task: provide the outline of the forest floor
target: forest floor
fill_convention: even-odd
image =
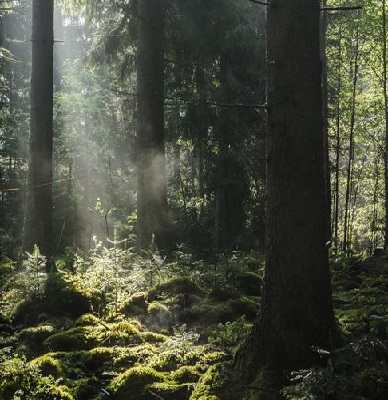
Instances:
[[[0,400],[25,399],[61,399],[92,400],[102,399],[137,400],[223,400],[218,393],[227,366],[241,342],[248,334],[259,308],[263,266],[257,255],[239,253],[205,262],[184,251],[168,262],[156,254],[147,254],[142,257],[122,251],[101,249],[86,261],[76,255],[57,262],[58,272],[46,275],[41,271],[43,263],[40,254],[30,255],[21,268],[5,258],[0,265]],[[329,352],[322,348],[322,366],[304,371],[296,371],[290,375],[290,385],[282,390],[286,399],[388,399],[388,256],[383,254],[369,259],[340,260],[332,264],[334,304],[337,318],[346,340],[344,348]]]

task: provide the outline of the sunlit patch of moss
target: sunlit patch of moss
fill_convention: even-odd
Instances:
[[[113,362],[115,368],[127,368],[132,366],[138,363],[147,363],[151,358],[155,357],[158,353],[158,348],[154,345],[149,343],[145,343],[137,346],[118,349],[117,353],[115,354]]]
[[[36,390],[33,395],[35,399],[45,400],[49,400],[53,399],[58,400],[75,400],[71,393],[69,388],[64,385],[60,385],[50,377],[43,377],[38,381],[38,386]]]
[[[114,378],[108,386],[108,391],[112,393],[115,400],[136,400],[149,399],[151,395],[147,390],[147,386],[153,383],[160,382],[168,382],[166,375],[152,368],[144,366],[138,366],[131,368]]]
[[[150,384],[147,388],[150,394],[155,398],[159,398],[165,400],[185,400],[189,399],[189,397],[194,388],[194,384],[190,383],[177,384],[175,383],[163,383],[165,382],[160,383],[158,382]]]
[[[353,309],[349,310],[336,310],[336,316],[338,320],[341,329],[345,335],[361,334],[365,332],[368,324],[368,319],[365,310],[357,309]]]
[[[190,366],[182,366],[176,370],[171,373],[171,377],[178,383],[193,383],[198,382],[203,372],[201,366],[197,364],[198,365]]]
[[[62,376],[63,376],[63,371],[62,366],[60,361],[54,357],[49,353],[34,359],[30,362],[31,364],[32,365],[38,367],[43,376],[53,376],[54,378],[58,378]]]
[[[216,364],[208,368],[208,369],[202,376],[195,388],[189,400],[222,400],[218,396],[217,390],[220,390],[221,386],[223,382],[222,376],[223,376],[222,368],[220,364]]]
[[[150,332],[141,332],[139,335],[139,336],[143,342],[154,343],[162,343],[168,340],[168,336],[165,335],[160,333]]]
[[[99,318],[94,315],[90,313],[86,313],[79,317],[74,324],[76,326],[83,326],[98,325],[100,322]]]

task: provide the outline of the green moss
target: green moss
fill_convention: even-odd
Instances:
[[[42,325],[40,326],[32,327],[23,329],[18,335],[20,343],[21,343],[28,347],[29,351],[36,352],[41,350],[43,346],[43,342],[50,336],[54,333],[54,327],[51,325]]]
[[[159,284],[148,292],[148,301],[152,301],[159,300],[172,295],[186,294],[195,295],[200,297],[204,297],[206,292],[201,288],[194,282],[188,278],[182,278],[175,278]]]
[[[87,333],[84,327],[79,328],[74,328],[64,332],[59,332],[52,335],[47,338],[43,343],[45,347],[51,351],[68,351],[81,350],[91,348],[97,343],[87,337]]]
[[[123,307],[122,312],[126,315],[135,315],[145,314],[147,311],[147,307],[146,296],[144,292],[140,292],[135,294],[127,301]]]
[[[149,390],[154,394],[154,398],[159,398],[165,400],[188,400],[193,389],[195,385],[188,383],[181,384],[167,383],[154,383],[149,386]]]
[[[114,359],[118,353],[119,349],[115,347],[96,347],[87,352],[84,362],[86,369],[90,371],[98,371],[108,367],[112,365]]]
[[[89,400],[93,398],[101,398],[97,395],[100,393],[100,384],[95,376],[91,378],[83,378],[72,381],[71,387],[71,391],[75,399],[80,400]]]
[[[43,296],[40,298],[29,298],[19,303],[15,308],[13,315],[13,320],[15,324],[29,326],[36,324],[41,315],[45,313],[47,317],[68,317],[72,319],[77,318],[83,314],[90,312],[91,306],[90,307],[91,300],[86,293],[83,293],[70,282],[66,281],[61,273],[51,273],[48,277],[46,283]]]
[[[183,366],[179,368],[175,371],[173,371],[171,375],[174,380],[179,383],[193,383],[198,382],[202,374],[201,367],[202,366],[196,365],[192,366]]]
[[[54,358],[52,354],[46,354],[42,356],[34,359],[29,363],[34,366],[38,367],[43,376],[53,376],[54,378],[58,378],[63,375],[63,371],[61,363],[58,359]]]
[[[222,377],[223,375],[220,364],[212,366],[204,373],[196,386],[189,400],[222,400],[218,397],[217,390],[221,389],[222,383]]]
[[[124,367],[128,368],[128,366],[133,365],[138,362],[146,362],[158,354],[158,348],[150,343],[146,343],[137,346],[118,349],[119,350],[114,357],[114,364],[115,368],[120,368]]]
[[[236,320],[244,314],[248,320],[254,320],[257,314],[259,303],[259,299],[245,296],[241,297],[221,302],[209,298],[199,304],[194,306],[190,309],[186,310],[182,313],[182,318],[188,322],[202,323],[204,326],[208,326],[212,324],[223,323]]]
[[[152,395],[147,390],[147,386],[153,383],[160,382],[166,382],[166,377],[163,373],[159,372],[152,368],[142,366],[138,366],[129,369],[112,380],[107,390],[113,394],[113,398],[117,400],[137,400],[150,399]]]
[[[49,274],[45,289],[45,305],[48,313],[55,316],[68,316],[72,318],[76,318],[89,312],[91,307],[90,306],[91,299],[86,293],[82,292],[70,282],[66,280],[62,274],[58,273]]]
[[[33,399],[46,400],[74,400],[74,398],[70,392],[69,388],[64,385],[58,385],[57,382],[50,378],[52,377],[43,377],[38,381],[38,386],[36,390],[33,395]]]
[[[161,343],[165,342],[168,338],[168,336],[159,333],[151,332],[143,332],[139,334],[139,336],[143,342],[154,343]]]
[[[77,319],[74,325],[77,326],[88,326],[92,325],[95,326],[99,324],[100,322],[99,318],[92,314],[88,313],[87,313],[85,314],[84,314]]]
[[[345,335],[360,334],[365,332],[366,326],[369,322],[365,311],[361,309],[352,309],[348,310],[336,310],[336,316],[338,320],[340,327]]]

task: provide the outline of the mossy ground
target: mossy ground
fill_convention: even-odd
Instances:
[[[163,280],[128,297],[111,308],[108,302],[114,297],[99,290],[83,290],[82,282],[61,273],[49,277],[45,292],[36,298],[27,298],[0,316],[0,361],[3,371],[0,375],[0,398],[6,400],[16,398],[18,390],[30,391],[35,397],[24,398],[92,400],[111,399],[224,400],[221,391],[227,368],[238,345],[248,332],[259,308],[261,275],[260,269],[228,267],[214,281],[205,274],[202,280],[183,276]],[[368,260],[333,264],[334,301],[338,322],[349,345],[328,356],[328,366],[299,376],[284,392],[289,399],[297,399],[311,394],[314,399],[327,398],[314,394],[318,387],[325,396],[345,388],[351,395],[380,400],[388,398],[388,353],[387,349],[388,329],[388,257],[382,256]],[[5,268],[8,276],[12,276],[12,264]],[[1,284],[5,294],[6,279]],[[338,393],[336,399],[344,398]]]
[[[261,283],[260,272],[240,271],[234,285],[234,275],[225,280],[226,274],[220,275],[219,280],[194,279],[186,273],[174,277],[169,274],[155,284],[118,301],[120,287],[109,285],[109,291],[92,287],[91,283],[68,273],[60,271],[49,275],[42,292],[27,296],[12,307],[6,322],[14,339],[4,352],[0,363],[10,363],[15,373],[23,367],[26,372],[26,381],[0,387],[0,399],[12,399],[17,387],[37,394],[45,386],[48,394],[38,398],[53,399],[97,400],[107,398],[131,400],[162,398],[166,400],[188,400],[196,393],[195,398],[214,399],[207,385],[213,382],[211,378],[215,366],[223,364],[231,359],[231,349],[243,336],[240,326],[249,327],[258,310],[260,289],[248,285],[244,292],[244,279]],[[57,392],[49,388],[49,382],[60,382]],[[15,353],[24,358],[20,362],[13,359]],[[0,335],[5,344],[5,330]],[[88,279],[93,280],[93,275],[89,272]],[[243,323],[239,321],[244,314]]]

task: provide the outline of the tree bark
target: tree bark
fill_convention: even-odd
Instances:
[[[387,32],[386,9],[386,0],[382,0],[382,13],[383,47],[382,59],[383,63],[383,85],[384,107],[385,131],[385,143],[384,166],[384,172],[385,176],[384,179],[385,201],[385,219],[384,242],[384,250],[388,250],[388,101],[387,78]]]
[[[137,62],[137,97],[138,105],[137,158],[138,179],[137,184],[137,202],[138,222],[137,229],[139,249],[144,249],[154,242],[160,247],[167,246],[167,196],[166,192],[164,114],[164,28],[165,6],[164,0],[139,0],[138,5],[138,39]]]
[[[343,233],[343,239],[342,250],[348,254],[351,247],[351,243],[349,239],[349,232],[350,228],[349,224],[351,211],[350,206],[351,195],[353,188],[354,159],[354,139],[356,108],[357,87],[358,81],[358,72],[359,64],[358,66],[359,50],[359,32],[357,26],[354,61],[353,80],[352,92],[350,121],[349,144],[348,152],[347,169],[346,189],[345,196],[344,222]]]
[[[319,0],[272,0],[268,10],[268,122],[267,175],[268,199],[267,256],[261,312],[252,334],[236,359],[237,367],[242,376],[247,377],[247,383],[252,389],[248,390],[247,399],[273,399],[287,370],[309,367],[320,359],[313,347],[329,350],[333,345],[332,340],[337,334],[331,295],[331,281],[326,244],[327,212],[324,166],[324,150],[319,29]]]
[[[53,175],[52,164],[53,132],[53,1],[43,0],[33,0],[32,25],[32,60],[30,106],[30,136],[29,143],[30,149],[28,191],[24,248],[31,251],[33,244],[38,245],[42,254],[52,258],[52,210],[53,206],[52,193],[52,179]]]

